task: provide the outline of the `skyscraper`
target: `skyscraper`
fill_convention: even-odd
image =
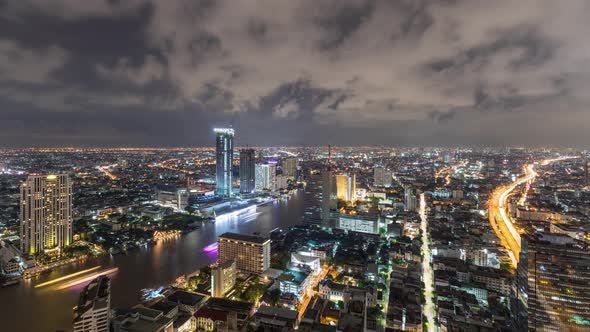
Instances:
[[[250,194],[254,192],[256,188],[255,187],[255,150],[251,149],[244,149],[240,151],[240,166],[239,170],[240,182],[240,194]]]
[[[110,279],[106,276],[100,276],[88,284],[83,290],[80,295],[78,305],[75,309],[74,325],[73,332],[108,332],[110,320]]]
[[[234,128],[215,128],[214,131],[216,134],[216,194],[227,197],[231,197],[232,187],[232,178],[233,156],[233,148]]]
[[[336,186],[337,198],[345,201],[354,203],[356,200],[356,178],[355,174],[350,175],[346,174],[341,174],[336,176]]]
[[[285,158],[282,163],[283,175],[288,177],[293,180],[296,176],[297,172],[297,162],[298,162],[297,158],[293,157],[288,157],[290,158]]]
[[[276,175],[276,164],[259,164],[255,166],[255,187],[256,191],[272,190],[274,186],[274,182]]]
[[[20,226],[21,248],[23,253],[31,255],[37,253],[58,251],[71,244],[73,239],[72,228],[72,185],[68,175],[29,176],[21,186],[20,209]]]
[[[586,331],[590,330],[590,263],[590,249],[586,243],[574,239],[566,235],[541,233],[541,234],[523,236],[519,262],[517,267],[516,284],[516,299],[513,310],[517,331]]]
[[[392,177],[392,173],[388,171],[385,167],[379,166],[378,166],[374,168],[374,185],[377,187],[391,187]]]

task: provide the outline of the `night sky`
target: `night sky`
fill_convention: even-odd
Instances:
[[[0,0],[0,147],[55,146],[190,146],[213,145],[213,126],[231,125],[237,130],[236,145],[278,145],[507,146],[538,145],[590,147],[590,1],[584,0],[494,0],[393,0],[373,1],[351,0],[203,0]]]

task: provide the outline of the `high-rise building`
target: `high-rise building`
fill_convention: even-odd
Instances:
[[[106,276],[99,276],[88,284],[83,290],[80,295],[77,307],[74,309],[75,315],[73,323],[74,325],[73,332],[108,332],[110,320],[110,279]]]
[[[255,187],[256,191],[273,190],[274,186],[274,183],[276,175],[276,164],[259,164],[255,166]]]
[[[337,206],[336,202],[335,177],[331,167],[329,167],[322,171],[321,180],[321,188],[322,192],[321,199],[321,215],[322,225],[327,227],[331,227],[331,210],[335,210]]]
[[[404,190],[404,205],[405,211],[416,211],[417,207],[417,197],[412,186],[408,185],[406,185]]]
[[[21,248],[23,253],[31,255],[37,253],[58,251],[71,244],[73,239],[72,228],[72,185],[68,175],[63,175],[31,176],[21,185],[20,210],[20,226]]]
[[[216,264],[211,267],[211,297],[222,297],[230,290],[234,287],[237,275],[237,271],[236,264],[234,260],[228,260],[228,261],[221,263]]]
[[[283,160],[282,165],[283,175],[286,176],[291,179],[295,179],[297,174],[297,165],[298,161],[296,157],[290,157]]]
[[[218,262],[223,263],[234,260],[236,264],[236,268],[242,271],[261,274],[270,267],[270,239],[257,236],[246,235],[235,233],[224,233],[218,237]]]
[[[516,283],[516,299],[513,310],[517,331],[590,331],[590,264],[590,249],[587,243],[576,240],[566,235],[541,233],[523,236],[519,262],[517,268]]]
[[[234,128],[215,128],[214,131],[216,134],[216,194],[226,197],[230,197],[232,192],[233,152]]]
[[[347,202],[356,202],[356,178],[355,174],[350,175],[346,174],[340,174],[336,176],[336,189],[337,195],[336,193],[338,199],[343,200]]]
[[[374,185],[377,187],[387,187],[385,188],[391,187],[392,179],[392,173],[386,169],[387,168],[380,166],[378,166],[374,168]]]
[[[240,194],[249,194],[254,193],[255,189],[255,150],[251,149],[244,149],[240,151],[240,166],[239,170],[240,182]]]

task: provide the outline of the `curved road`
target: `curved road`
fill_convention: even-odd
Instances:
[[[526,182],[533,181],[538,174],[534,169],[535,164],[529,164],[524,167],[525,175],[507,186],[500,187],[493,193],[493,197],[490,201],[489,208],[489,219],[493,229],[500,240],[503,246],[507,248],[511,261],[515,267],[518,261],[521,248],[521,238],[519,233],[516,229],[512,220],[506,211],[507,201],[509,196],[517,187]],[[578,157],[561,157],[559,158],[542,160],[541,165],[547,165],[554,162]]]

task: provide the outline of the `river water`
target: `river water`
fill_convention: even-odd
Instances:
[[[79,293],[84,285],[62,290],[49,286],[34,289],[34,285],[68,274],[100,265],[100,270],[118,266],[118,271],[111,275],[111,306],[116,307],[130,306],[139,302],[140,289],[168,285],[180,275],[191,273],[203,266],[214,262],[215,257],[204,253],[202,248],[216,241],[217,236],[225,232],[234,232],[246,234],[257,232],[267,236],[270,231],[276,228],[285,229],[300,222],[304,211],[302,191],[297,191],[289,200],[269,204],[258,208],[259,215],[250,221],[237,220],[204,225],[199,229],[177,239],[160,242],[153,247],[136,250],[125,255],[105,256],[54,269],[51,273],[23,283],[18,286],[0,289],[0,331],[72,331],[72,308],[76,305]]]

